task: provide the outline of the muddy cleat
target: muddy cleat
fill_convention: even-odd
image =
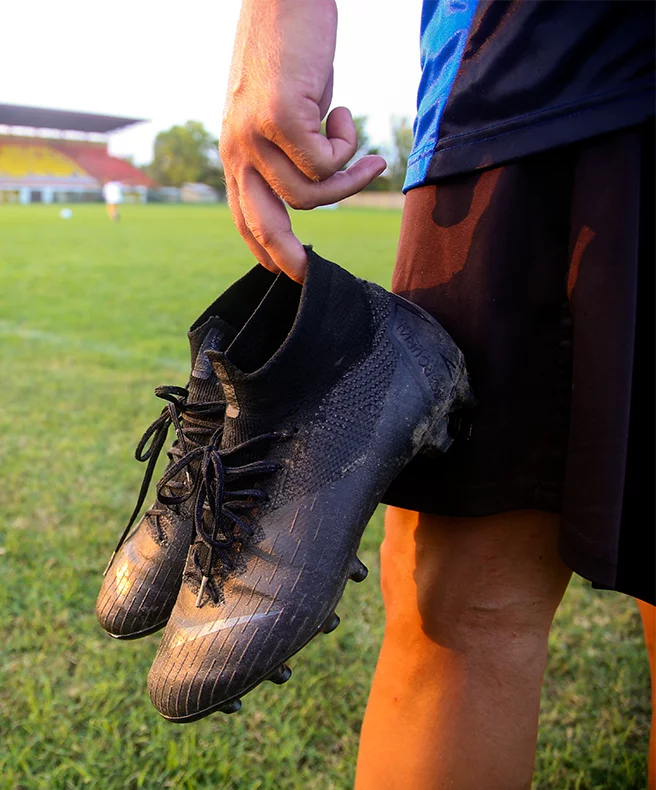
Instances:
[[[273,282],[275,276],[257,266],[227,290],[191,327],[188,334],[191,350],[192,370],[187,387],[157,387],[155,394],[168,402],[160,416],[148,429],[137,446],[136,458],[147,466],[135,509],[106,569],[95,611],[102,627],[114,637],[127,639],[145,636],[164,626],[176,599],[192,534],[193,507],[189,500],[194,490],[197,469],[191,465],[171,476],[170,470],[180,459],[199,447],[203,447],[222,429],[225,407],[222,388],[206,355],[205,351],[224,349],[234,338]],[[158,486],[158,497],[131,532],[146,497],[158,457],[172,425],[177,437],[168,453],[169,466]]]
[[[258,685],[320,632],[332,630],[339,621],[334,613],[348,579],[362,580],[367,572],[356,556],[362,532],[393,478],[419,452],[442,452],[450,446],[449,412],[472,402],[462,354],[439,324],[421,309],[375,285],[356,278],[310,251],[307,277],[302,287],[280,274],[259,307],[226,351],[208,352],[224,390],[227,406],[223,438],[198,454],[202,469],[194,522],[194,536],[178,598],[149,675],[149,691],[154,705],[165,718],[179,722],[193,721],[226,706]]]

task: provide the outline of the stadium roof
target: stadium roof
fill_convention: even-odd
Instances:
[[[145,120],[139,119],[62,110],[31,107],[16,105],[0,104],[0,124],[11,126],[19,126],[105,134]]]

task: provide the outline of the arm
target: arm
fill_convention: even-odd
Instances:
[[[306,263],[305,249],[295,236],[283,200],[293,208],[308,209],[332,203],[360,191],[384,170],[386,163],[380,156],[365,156],[346,170],[340,170],[357,151],[357,135],[350,111],[342,107],[333,109],[326,121],[326,136],[321,135],[321,123],[331,103],[337,20],[336,0],[243,0],[236,37],[219,151],[225,171],[229,205],[238,230],[258,261],[273,271],[281,270],[299,282],[303,280]]]

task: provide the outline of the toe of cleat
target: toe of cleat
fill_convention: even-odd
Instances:
[[[235,713],[241,709],[242,705],[241,700],[238,698],[226,703],[218,708],[219,711],[225,714],[231,714]]]
[[[290,678],[292,674],[292,670],[285,664],[282,664],[276,668],[267,678],[270,682],[280,685],[286,683]]]
[[[324,634],[330,633],[336,629],[340,622],[340,619],[336,613],[334,613],[328,617],[321,629]]]
[[[368,570],[366,566],[356,557],[353,561],[350,570],[349,578],[353,581],[357,583],[361,582],[365,580],[368,574]]]

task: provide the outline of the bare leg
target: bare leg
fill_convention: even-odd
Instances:
[[[442,518],[389,507],[386,520],[386,537],[381,550],[383,592],[387,614],[385,635],[362,730],[356,785],[357,790],[481,790],[516,790],[530,788],[534,762],[541,688],[546,661],[548,631],[571,574],[557,555],[558,516],[538,511],[522,511],[482,518]]]
[[[649,660],[651,679],[652,713],[650,742],[649,749],[648,790],[656,790],[656,665],[656,608],[638,599],[637,603],[641,614]]]

